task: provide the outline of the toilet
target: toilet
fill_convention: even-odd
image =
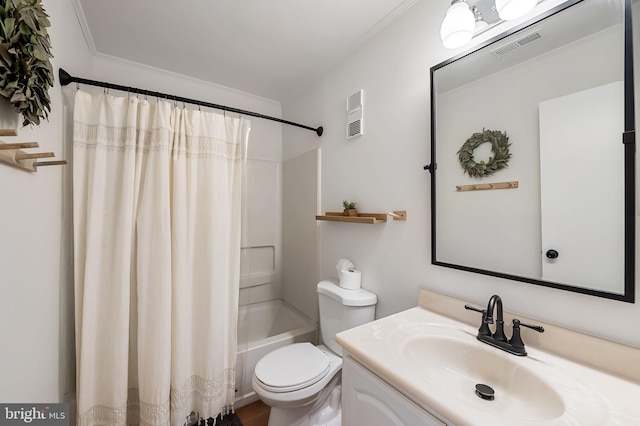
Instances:
[[[256,365],[252,381],[253,389],[263,402],[271,407],[268,426],[341,426],[341,383],[342,349],[335,339],[337,333],[374,320],[377,295],[361,288],[352,290],[342,288],[335,281],[325,280],[317,284],[322,345],[315,346],[310,343],[296,343],[279,348],[262,357]]]

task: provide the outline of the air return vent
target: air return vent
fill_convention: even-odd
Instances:
[[[526,34],[515,40],[491,50],[491,53],[496,56],[499,57],[503,56],[521,48],[526,45],[537,40],[541,39],[543,36],[539,28]]]
[[[347,138],[349,138],[363,134],[362,133],[362,121],[361,119],[357,119],[348,123],[348,131]]]
[[[361,90],[347,98],[347,116],[346,137],[349,139],[363,134],[363,91]]]

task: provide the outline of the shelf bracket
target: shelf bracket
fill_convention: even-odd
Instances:
[[[391,212],[386,213],[394,219],[392,220],[406,221],[407,216],[406,211],[395,211]]]

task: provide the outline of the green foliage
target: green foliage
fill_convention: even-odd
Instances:
[[[508,162],[511,157],[509,150],[508,136],[505,132],[485,130],[481,133],[475,133],[466,141],[458,152],[458,158],[463,170],[471,176],[480,178],[491,175],[497,171],[502,169],[508,167]],[[488,162],[481,161],[476,163],[473,154],[474,150],[483,143],[491,143],[493,156],[489,158]]]
[[[46,28],[50,26],[50,22],[39,0],[5,0],[0,5],[0,95],[9,100],[12,104],[15,111],[22,114],[24,119],[23,125],[34,124],[39,125],[41,118],[47,119],[50,111],[50,101],[48,90],[53,84],[53,71],[50,61],[52,56],[50,40]]]
[[[349,210],[355,209],[357,203],[345,200],[344,199],[343,204],[344,209]]]

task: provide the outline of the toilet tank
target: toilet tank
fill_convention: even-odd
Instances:
[[[320,324],[320,330],[323,343],[336,354],[342,356],[342,347],[335,341],[335,335],[342,331],[373,321],[375,317],[375,306],[377,302],[377,296],[373,293],[363,289],[348,290],[340,287],[333,281],[326,280],[318,283],[317,288],[319,304]]]

